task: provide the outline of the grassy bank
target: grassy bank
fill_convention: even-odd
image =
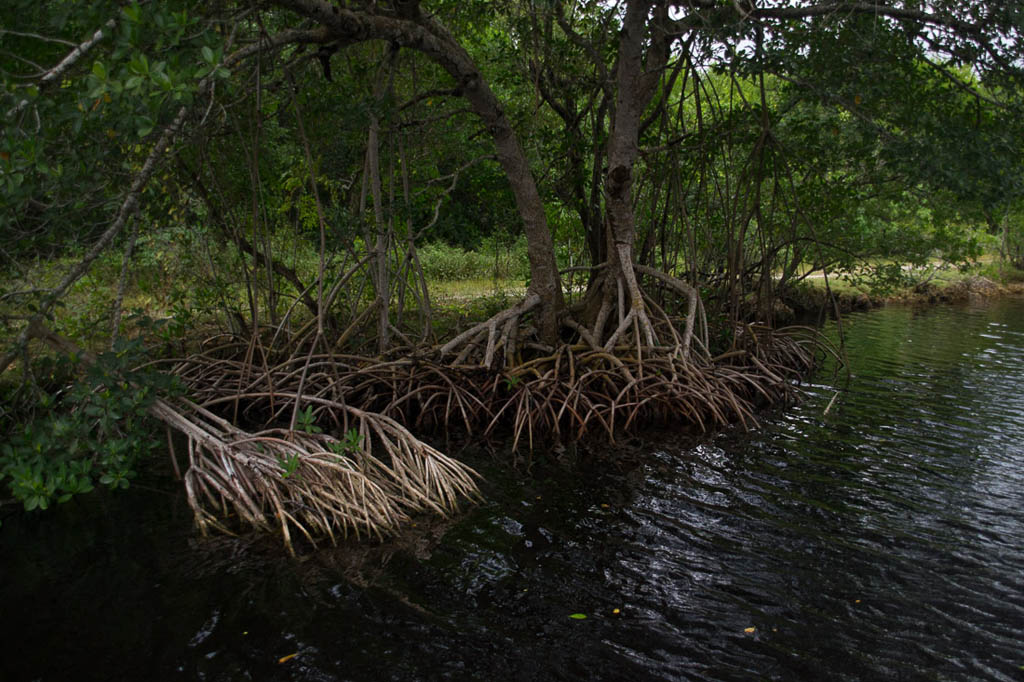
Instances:
[[[943,267],[939,264],[919,270],[907,270],[903,286],[880,287],[869,281],[857,281],[840,273],[826,277],[820,273],[813,273],[785,293],[782,299],[790,314],[801,315],[836,307],[842,312],[868,309],[888,304],[930,304],[963,302],[996,295],[1024,293],[1024,271],[988,258],[966,269]]]
[[[142,241],[136,252],[124,295],[121,334],[132,337],[146,318],[162,322],[152,330],[162,342],[173,344],[195,334],[198,330],[229,331],[232,315],[249,316],[244,278],[228,274],[244,271],[239,254],[184,238]],[[966,270],[934,263],[924,268],[900,270],[895,284],[881,285],[877,279],[844,273],[808,272],[800,282],[782,291],[782,304],[776,307],[776,323],[838,306],[841,312],[866,309],[890,303],[931,303],[961,301],[976,297],[1024,290],[1024,271],[1002,264],[989,255]],[[515,243],[503,250],[487,243],[490,254],[434,244],[422,248],[421,259],[434,311],[434,336],[446,337],[518,301],[527,289],[525,244]],[[109,345],[112,314],[124,255],[115,251],[98,260],[91,272],[72,288],[53,319],[54,330],[96,350]],[[13,337],[29,310],[32,292],[53,288],[78,258],[72,256],[29,264],[21,273],[8,273],[0,283],[0,340]],[[319,259],[311,252],[294,252],[287,262],[303,282],[315,279]],[[367,286],[346,293],[348,306],[359,308],[370,304],[372,293]],[[277,320],[285,314],[296,298],[283,283],[278,301]]]

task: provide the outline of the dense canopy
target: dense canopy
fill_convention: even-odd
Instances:
[[[674,382],[696,367],[710,377],[716,358],[745,351],[755,322],[772,325],[793,285],[813,271],[901,278],[905,263],[965,262],[986,243],[1024,266],[1024,35],[1020,2],[723,0],[586,2],[538,1],[468,2],[273,0],[262,2],[7,0],[0,9],[0,226],[5,372],[46,322],[86,344],[113,340],[130,328],[121,316],[127,283],[134,281],[146,311],[181,332],[216,319],[237,337],[287,343],[291,360],[348,351],[382,359],[430,351],[438,365],[504,372],[520,411],[530,402],[516,383],[530,372],[564,372],[559,349],[590,353],[587,367],[619,377],[620,398],[644,381],[644,367]],[[496,276],[525,280],[525,289],[475,320],[438,321],[433,284],[456,273],[467,252],[485,255]],[[117,293],[72,325],[58,307],[97,268],[119,273]],[[305,406],[306,370],[295,375],[278,367],[295,385],[290,423],[346,400]],[[362,429],[405,442],[372,417],[338,410]],[[466,397],[493,426],[507,408]],[[61,265],[46,281],[31,282],[40,261]],[[611,436],[621,399],[599,417]],[[382,412],[416,419],[400,400]],[[555,430],[568,418],[565,408],[548,420]],[[755,370],[781,382],[753,353]],[[215,429],[214,445],[233,433]],[[580,409],[579,433],[591,422]]]

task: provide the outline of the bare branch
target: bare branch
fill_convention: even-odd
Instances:
[[[95,32],[92,36],[76,46],[57,64],[40,77],[39,82],[40,86],[46,85],[60,78],[65,73],[107,35],[106,31],[112,32],[116,25],[116,19],[110,19],[106,24]],[[8,112],[8,117],[18,114],[30,103],[27,98],[20,101],[13,109]]]
[[[0,36],[7,34],[22,37],[35,39],[47,42],[51,42],[61,44],[68,46],[75,47],[76,43],[62,39],[42,35],[37,33],[16,31],[8,29],[0,29]]]

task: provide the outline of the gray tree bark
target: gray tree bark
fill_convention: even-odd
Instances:
[[[654,345],[654,336],[633,267],[633,251],[636,234],[636,222],[632,193],[635,163],[639,153],[639,139],[642,117],[653,96],[668,60],[671,37],[665,28],[668,21],[667,5],[646,0],[633,0],[628,3],[620,35],[615,84],[615,98],[607,150],[608,169],[605,179],[605,234],[608,245],[608,266],[589,297],[585,318],[594,338],[603,340],[611,309],[618,308],[618,325],[604,343],[609,346],[614,344],[634,321],[648,345]]]

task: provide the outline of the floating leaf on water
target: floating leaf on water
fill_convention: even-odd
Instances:
[[[570,618],[578,620],[582,620],[587,618],[587,615],[582,613],[573,613],[575,614],[570,614]]]
[[[282,664],[298,656],[300,654],[297,652],[281,657],[278,662]]]
[[[757,629],[754,627],[749,627],[744,629],[744,633],[750,634],[754,633]]]

